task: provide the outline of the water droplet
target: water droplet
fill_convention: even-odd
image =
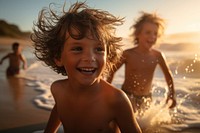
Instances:
[[[178,74],[178,72],[179,71],[175,70],[175,74]]]

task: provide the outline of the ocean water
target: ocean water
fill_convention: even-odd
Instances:
[[[169,133],[173,132],[188,133],[200,132],[200,48],[196,51],[167,51],[163,51],[166,56],[166,60],[173,74],[174,80],[175,89],[177,101],[177,106],[173,109],[168,109],[168,105],[165,104],[166,95],[167,91],[167,85],[165,81],[164,77],[159,67],[156,69],[153,84],[153,88],[152,92],[153,96],[153,101],[151,107],[147,110],[145,112],[143,116],[136,115],[138,121],[141,127],[145,133]],[[27,59],[29,64],[28,69],[24,71],[22,70],[20,75],[18,75],[18,78],[23,78],[27,81],[25,85],[30,86],[36,91],[42,92],[34,98],[34,105],[38,108],[47,110],[51,110],[55,103],[50,91],[50,86],[52,82],[58,79],[66,78],[65,76],[59,75],[49,68],[42,63],[38,61],[33,54],[33,51],[31,47],[25,47],[23,53]],[[114,80],[112,84],[120,89],[122,84],[124,80],[124,65],[118,71],[115,76]],[[0,69],[0,76],[4,75],[6,67],[9,64],[5,62]],[[0,53],[0,59],[9,49],[5,46],[0,46],[0,49],[4,49]]]

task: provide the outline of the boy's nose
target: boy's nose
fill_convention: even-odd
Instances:
[[[93,51],[89,51],[85,53],[82,59],[83,61],[88,62],[92,62],[96,61],[95,55]]]
[[[91,62],[95,62],[96,60],[96,58],[94,57],[84,57],[82,60],[85,62],[89,62],[87,63]]]

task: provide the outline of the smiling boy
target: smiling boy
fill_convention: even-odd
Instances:
[[[127,133],[131,133],[142,132],[136,121],[130,101],[124,92],[114,87],[103,79],[112,67],[120,57],[117,52],[120,48],[118,44],[121,38],[115,36],[114,34],[115,26],[122,24],[122,19],[116,17],[105,11],[89,8],[85,3],[77,2],[71,6],[68,12],[64,12],[61,16],[57,15],[55,11],[51,8],[49,12],[46,9],[42,10],[37,24],[35,24],[34,34],[31,36],[34,43],[36,56],[47,64],[55,71],[68,76],[68,78],[55,81],[51,86],[51,91],[55,101],[55,105],[52,110],[48,123],[45,130],[45,133],[52,133],[57,131],[58,127],[62,124],[65,132],[68,133],[114,133],[118,132]]]

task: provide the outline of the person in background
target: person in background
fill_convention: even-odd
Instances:
[[[155,69],[158,64],[161,68],[164,74],[168,87],[168,93],[166,101],[167,104],[170,100],[172,101],[170,107],[171,108],[175,107],[176,103],[173,79],[171,72],[166,63],[164,54],[157,50],[152,47],[156,44],[158,38],[163,34],[164,28],[164,20],[155,13],[151,13],[141,12],[141,15],[131,27],[133,30],[132,36],[134,39],[134,43],[136,46],[132,48],[124,50],[122,57],[120,61],[113,70],[108,77],[107,81],[111,83],[113,79],[115,73],[124,63],[125,67],[125,78],[124,82],[122,86],[122,90],[128,95],[131,100],[132,104],[136,110],[134,110],[140,112],[145,110],[149,107],[152,100],[152,83]]]
[[[2,64],[4,60],[9,59],[9,65],[6,71],[7,76],[12,76],[16,75],[20,73],[21,62],[24,64],[22,64],[23,69],[26,69],[27,67],[26,58],[22,55],[21,51],[21,47],[19,43],[17,42],[16,42],[12,44],[12,48],[13,52],[9,53],[3,57],[0,61],[0,64]]]
[[[71,6],[67,12],[65,11],[59,13],[53,10],[53,5],[51,5],[49,10],[43,9],[40,13],[38,21],[35,24],[34,32],[31,37],[31,38],[34,43],[36,57],[47,64],[49,66],[55,71],[63,75],[67,75],[67,78],[58,80],[52,83],[51,90],[53,96],[55,100],[55,104],[52,110],[48,123],[44,132],[47,133],[51,133],[56,132],[61,124],[63,125],[64,132],[75,133],[97,133],[101,132],[108,133],[119,132],[119,130],[123,133],[133,133],[142,132],[135,118],[130,101],[126,95],[122,90],[116,88],[104,80],[104,78],[120,56],[116,53],[121,49],[118,44],[121,40],[121,38],[115,36],[114,32],[116,28],[114,27],[123,23],[123,18],[119,18],[114,16],[108,12],[97,9],[93,9],[89,7],[83,2],[77,2]]]

